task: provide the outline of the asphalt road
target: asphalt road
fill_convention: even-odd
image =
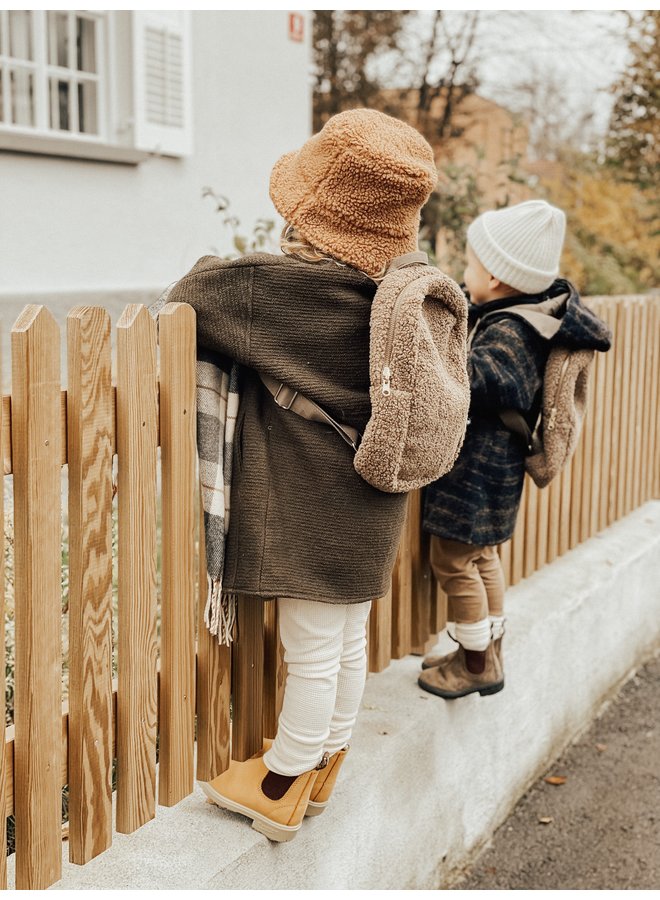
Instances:
[[[587,733],[568,749],[520,801],[508,820],[498,829],[489,847],[453,889],[660,889],[660,655],[648,663],[625,686]],[[549,777],[561,782],[554,784],[544,780]]]

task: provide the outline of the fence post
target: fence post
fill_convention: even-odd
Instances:
[[[61,878],[61,782],[62,762],[61,709],[61,429],[60,332],[52,315],[43,306],[27,305],[12,328],[12,435],[14,482],[15,542],[15,722],[14,767],[16,839],[16,886],[18,890],[45,888]]]
[[[228,768],[230,760],[230,746],[231,652],[229,647],[219,644],[216,636],[211,634],[204,622],[203,617],[207,596],[207,575],[205,545],[204,514],[200,489],[198,493],[199,499],[198,600],[199,604],[197,649],[196,660],[197,763],[196,778],[201,781],[209,781]]]
[[[263,747],[263,685],[264,663],[264,601],[259,597],[242,595],[238,597],[237,634],[232,649],[232,759],[244,761]]]
[[[5,547],[4,524],[5,520],[4,507],[4,472],[3,483],[0,495],[0,518],[3,524],[2,534],[0,538],[0,687],[2,694],[0,737],[0,890],[7,890],[7,855],[5,849],[7,845],[6,778],[6,685],[5,638]],[[4,456],[4,403],[0,402],[0,461]],[[2,373],[2,332],[0,327],[0,373]]]
[[[113,396],[111,380],[110,318],[105,309],[81,306],[70,310],[67,321],[68,364],[67,431],[69,544],[69,686],[68,709],[69,859],[76,864],[84,864],[110,846],[112,841],[112,763],[113,753],[112,676],[112,442]]]
[[[391,656],[396,660],[410,653],[411,643],[412,586],[412,573],[410,560],[411,524],[411,505],[409,496],[407,501],[406,514],[397,556],[392,576],[391,608],[392,628]]]
[[[194,516],[196,443],[195,311],[187,304],[170,303],[165,306],[159,316],[160,368],[160,392],[159,397],[162,488],[162,539],[161,544],[162,580],[159,721],[159,801],[161,805],[172,806],[192,792],[194,772],[195,654]]]
[[[368,622],[368,666],[370,672],[379,672],[387,668],[391,660],[392,630],[392,619],[391,614],[392,594],[391,589],[386,595],[373,601]]]
[[[156,388],[156,324],[145,308],[137,304],[129,304],[123,311],[117,326],[117,423],[119,546],[118,590],[117,797],[116,828],[120,833],[130,833],[154,817],[157,715],[156,554],[156,466],[158,431]]]
[[[264,603],[264,674],[263,731],[264,737],[274,738],[277,730],[278,720],[282,705],[286,678],[286,664],[284,660],[284,649],[279,636],[279,601],[274,600]]]

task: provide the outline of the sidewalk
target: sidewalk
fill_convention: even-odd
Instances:
[[[551,785],[542,778],[536,782],[496,833],[491,845],[456,888],[465,889],[657,889],[660,885],[660,656],[656,656],[625,685],[594,725],[549,768],[545,776],[566,778],[565,784]]]

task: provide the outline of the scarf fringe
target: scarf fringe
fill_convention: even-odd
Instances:
[[[208,587],[207,599],[204,614],[204,621],[210,633],[216,636],[219,644],[229,647],[233,641],[236,623],[237,607],[237,598],[235,594],[222,591],[222,579],[212,579],[207,573]]]

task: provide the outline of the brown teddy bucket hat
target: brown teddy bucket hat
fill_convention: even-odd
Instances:
[[[270,196],[277,210],[288,223],[295,226],[303,237],[318,249],[373,276],[377,275],[391,259],[417,250],[420,211],[437,183],[438,175],[431,147],[419,132],[402,121],[371,109],[353,109],[335,115],[298,150],[284,155],[273,167],[270,182]]]

